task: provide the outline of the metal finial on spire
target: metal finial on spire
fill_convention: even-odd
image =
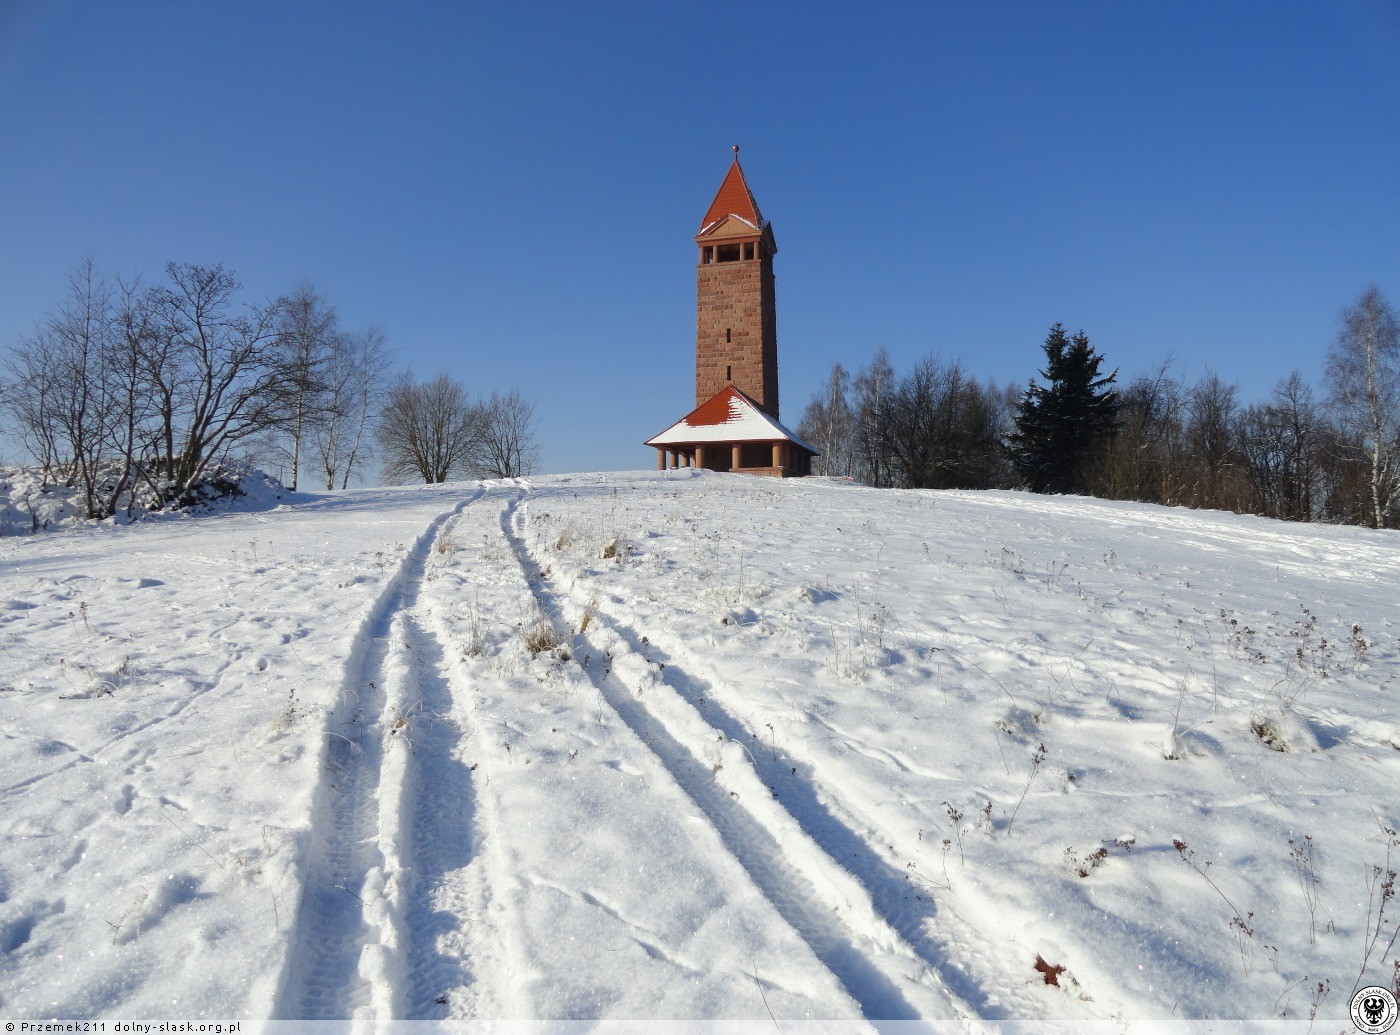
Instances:
[[[740,149],[738,145],[732,145],[732,148],[736,158],[736,160]]]

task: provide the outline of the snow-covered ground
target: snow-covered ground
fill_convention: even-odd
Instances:
[[[1395,981],[1397,911],[1383,884],[1400,859],[1400,534],[1025,494],[874,491],[818,479],[785,482],[681,470],[296,496],[264,511],[0,539],[0,1012],[18,1017],[813,1018],[1345,1018],[1354,986]]]

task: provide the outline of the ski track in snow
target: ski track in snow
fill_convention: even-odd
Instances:
[[[450,520],[485,493],[481,489],[432,521],[413,546],[357,633],[339,700],[327,722],[325,752],[304,865],[303,895],[273,1016],[309,1020],[426,1016],[437,1005],[435,987],[469,981],[457,962],[436,956],[436,934],[454,919],[434,910],[430,895],[443,874],[464,866],[471,853],[472,794],[469,773],[451,754],[458,738],[448,717],[452,693],[444,678],[442,647],[413,614],[431,548]],[[401,734],[421,711],[413,743]],[[392,753],[407,753],[406,764]]]
[[[764,741],[760,734],[719,703],[711,683],[683,669],[675,659],[682,649],[670,654],[656,646],[658,635],[649,629],[647,636],[612,617],[595,604],[594,615],[649,664],[664,664],[663,682],[688,702],[712,726],[731,741],[748,746],[748,756],[766,787],[810,839],[865,886],[877,913],[978,1017],[996,1017],[998,1009],[988,990],[955,962],[950,947],[931,936],[940,913],[930,895],[920,894],[905,872],[886,858],[857,829],[858,824],[824,788],[812,759],[795,757],[776,744]],[[908,769],[885,751],[870,754]],[[705,667],[692,656],[685,660],[697,672]]]
[[[919,918],[902,916],[888,906],[884,875],[867,893],[875,903],[874,915],[862,915],[839,887],[847,873],[838,860],[854,863],[857,880],[877,872],[867,845],[825,813],[814,794],[790,816],[810,838],[814,828],[825,835],[795,848],[781,833],[786,824],[764,813],[788,808],[787,803],[766,799],[756,781],[753,806],[716,778],[716,770],[704,759],[698,734],[703,728],[743,745],[746,738],[730,736],[731,721],[712,724],[692,706],[679,722],[672,712],[665,719],[623,683],[614,670],[618,659],[599,648],[585,631],[573,635],[574,655],[594,660],[584,670],[607,704],[651,751],[718,832],[723,843],[768,900],[858,1004],[865,1018],[887,1020],[968,1017],[974,1009],[942,981],[943,961],[936,967],[909,945]],[[562,615],[563,596],[533,557],[517,524],[529,486],[502,510],[500,525],[541,608],[557,622]],[[644,658],[637,636],[610,624],[630,651]],[[812,823],[812,808],[825,814],[825,824]],[[675,689],[659,682],[656,690]]]
[[[413,762],[405,792],[404,821],[412,824],[407,856],[411,886],[406,913],[409,978],[407,999],[400,1004],[399,1016],[421,1018],[446,1016],[444,994],[448,989],[469,985],[473,976],[462,960],[438,951],[438,937],[450,934],[465,918],[436,904],[433,893],[448,880],[448,875],[465,867],[474,855],[473,828],[477,805],[470,770],[454,753],[464,732],[453,719],[453,688],[445,676],[447,665],[441,642],[412,614],[404,613],[409,650],[416,653],[417,701],[406,700],[403,707],[408,739],[403,740]]]

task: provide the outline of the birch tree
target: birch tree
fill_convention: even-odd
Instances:
[[[276,312],[275,337],[279,370],[272,387],[281,437],[280,451],[290,467],[289,489],[297,490],[303,453],[320,422],[329,416],[331,402],[330,367],[334,356],[344,343],[339,331],[337,311],[308,283],[302,282],[293,292],[279,300]]]
[[[854,474],[854,419],[849,400],[850,377],[842,365],[835,363],[827,380],[812,398],[797,425],[797,435],[821,453],[814,461],[814,474],[848,478]]]
[[[895,376],[887,351],[882,346],[876,353],[869,364],[858,373],[854,382],[855,410],[855,460],[860,479],[867,484],[878,487],[892,487],[894,473],[888,445],[891,408]]]
[[[1355,437],[1363,451],[1367,468],[1371,525],[1377,528],[1386,527],[1400,501],[1400,354],[1400,323],[1392,306],[1376,286],[1371,286],[1341,313],[1342,329],[1328,355],[1327,376],[1331,399],[1343,427]]]
[[[315,429],[315,453],[328,490],[347,488],[351,478],[361,473],[366,463],[375,417],[382,408],[385,377],[390,362],[386,336],[376,326],[362,332],[342,335],[331,355],[326,374],[328,397],[325,412]]]

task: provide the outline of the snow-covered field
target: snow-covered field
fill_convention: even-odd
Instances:
[[[679,470],[297,496],[261,511],[0,540],[0,1017],[799,1018],[1327,1018],[1336,1031],[1356,985],[1395,981],[1397,911],[1383,887],[1400,854],[1400,534],[1025,494],[874,491],[817,479],[785,482]]]

